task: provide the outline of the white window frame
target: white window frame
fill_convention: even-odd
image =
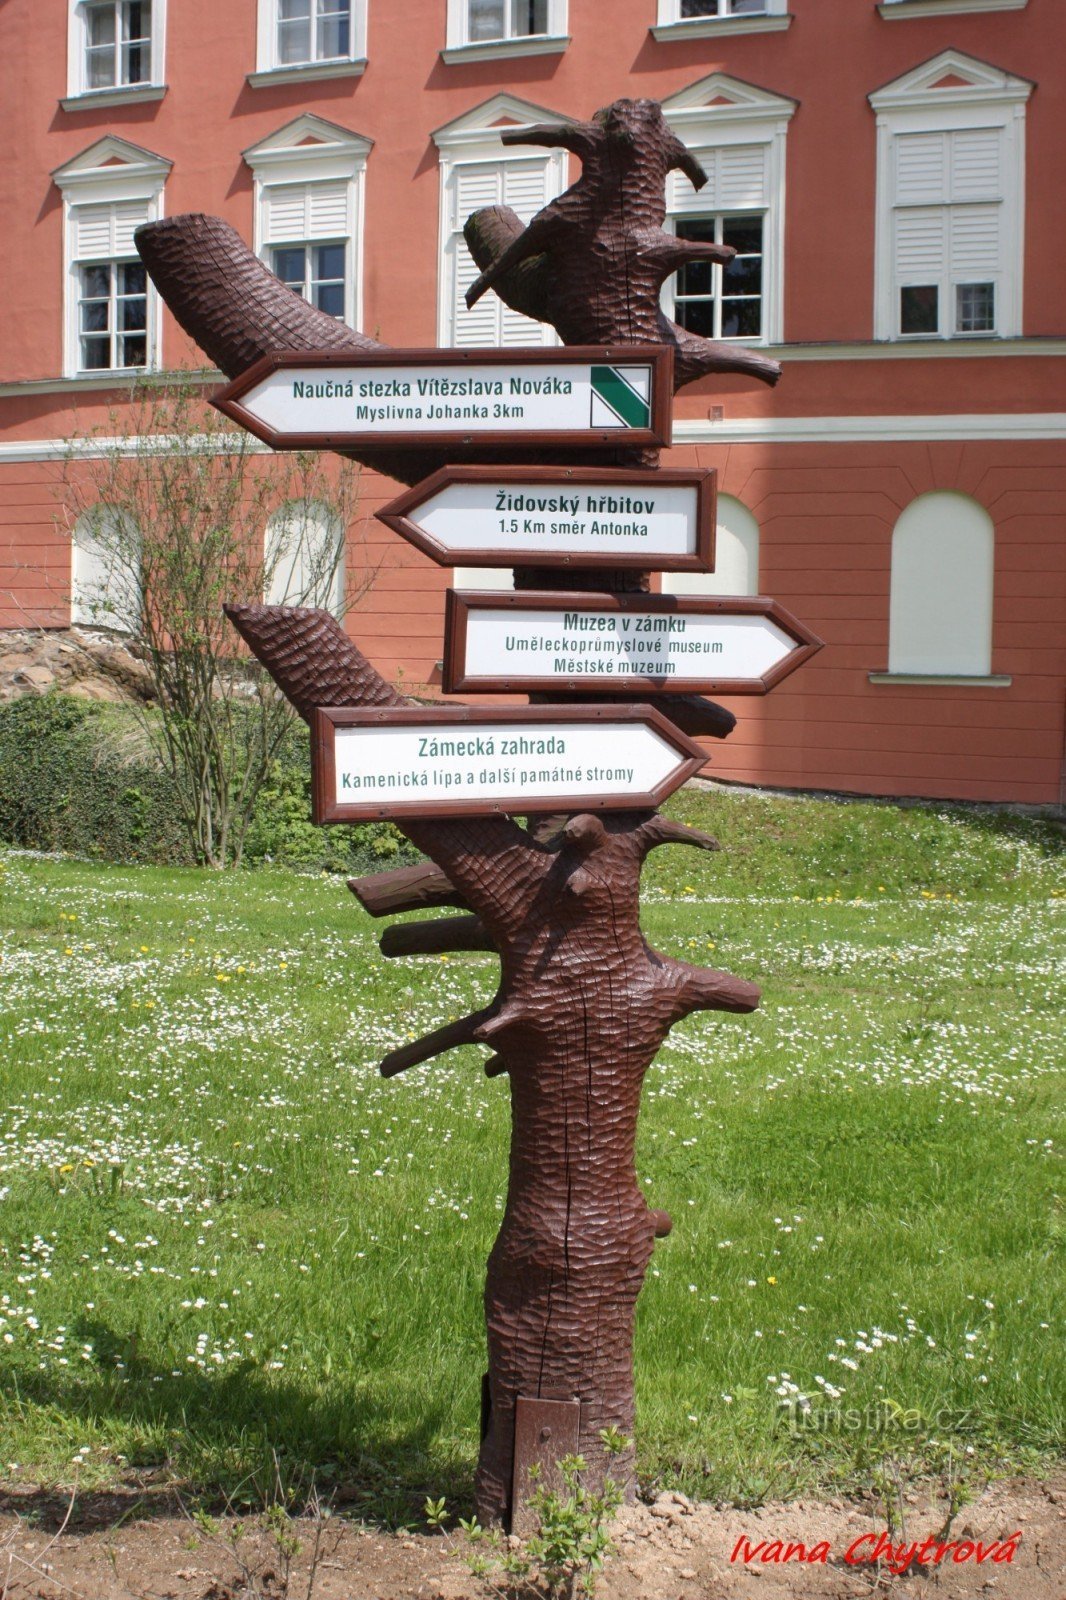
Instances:
[[[761,215],[763,219],[763,271],[762,278],[763,324],[760,337],[737,341],[756,347],[784,342],[784,311],[786,148],[788,125],[798,103],[720,73],[715,73],[662,102],[663,114],[669,126],[698,160],[725,146],[765,146],[767,204],[752,207],[699,204],[700,195],[682,211],[674,198],[682,185],[689,189],[688,180],[676,172],[670,175],[668,194],[669,215],[667,227],[676,216]],[[664,286],[664,310],[672,315],[675,278],[672,274]]]
[[[732,8],[733,0],[721,0],[721,4],[728,8],[718,15],[690,18],[683,18],[681,0],[657,0],[657,19],[651,30],[653,37],[661,44],[696,38],[708,38],[731,34],[782,31],[790,27],[793,19],[788,10],[788,0],[764,0],[763,10],[755,13],[733,13]]]
[[[471,41],[469,37],[469,0],[447,0],[446,47],[441,52],[441,58],[447,65],[478,60],[502,59],[540,54],[556,54],[564,52],[571,41],[568,35],[568,0],[547,0],[547,31],[542,34],[507,37],[483,41]]]
[[[888,20],[904,20],[920,17],[1014,10],[1024,9],[1030,0],[881,0],[877,8],[881,16]]]
[[[272,267],[272,250],[278,246],[333,242],[325,239],[268,240],[267,219],[271,190],[279,187],[343,181],[347,186],[347,212],[348,222],[344,322],[357,329],[361,326],[363,311],[363,249],[366,167],[373,140],[307,113],[242,153],[254,176],[254,250],[267,265]]]
[[[1033,84],[950,48],[868,97],[877,119],[877,156],[874,301],[874,338],[880,341],[945,343],[955,339],[1021,338],[1023,327],[1023,279],[1025,236],[1025,114]],[[894,159],[896,138],[901,135],[993,128],[1001,131],[1001,189],[1003,258],[996,280],[996,326],[993,332],[955,333],[946,325],[936,334],[900,334],[899,330],[899,287],[896,283],[894,249]],[[965,81],[942,89],[934,86],[945,78],[960,78]],[[951,293],[941,319],[955,318]]]
[[[346,57],[300,63],[282,63],[278,58],[277,46],[278,28],[278,0],[257,0],[257,37],[256,70],[247,76],[247,83],[255,88],[288,82],[301,82],[321,78],[361,75],[367,65],[367,0],[351,0],[349,51]]]
[[[63,194],[65,307],[64,316],[64,374],[69,378],[86,375],[100,377],[112,372],[119,375],[158,369],[161,363],[162,303],[149,280],[147,287],[147,359],[145,368],[81,369],[78,315],[81,261],[74,249],[78,207],[131,203],[144,204],[144,222],[157,221],[164,215],[164,186],[173,164],[168,160],[111,135],[97,142],[51,175]],[[137,260],[135,253],[103,258],[112,261]]]
[[[504,122],[509,132],[514,126],[543,122],[564,124],[571,119],[530,104],[504,92],[432,134],[438,149],[440,174],[438,308],[437,342],[440,347],[449,347],[456,341],[453,322],[452,269],[456,250],[465,247],[450,225],[452,183],[458,168],[465,164],[539,161],[547,171],[546,197],[550,199],[564,192],[569,182],[569,153],[564,149],[544,149],[534,146],[504,146],[500,136],[502,127],[492,125]],[[558,346],[559,338],[547,324],[540,324],[540,342]],[[538,342],[531,328],[531,342]]]
[[[167,13],[167,0],[151,0],[150,68],[149,79],[142,83],[89,88],[87,69],[88,28],[87,15],[91,0],[68,0],[68,53],[67,96],[60,102],[64,110],[81,110],[89,106],[108,106],[161,99],[165,93],[165,56]]]

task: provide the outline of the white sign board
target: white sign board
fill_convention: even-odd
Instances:
[[[715,508],[713,472],[694,470],[639,471],[584,468],[503,468],[447,466],[378,511],[379,518],[442,565],[607,565],[679,570],[713,570]]]
[[[384,440],[411,446],[430,438],[457,443],[472,439],[505,443],[532,434],[536,443],[609,443],[623,436],[634,442],[662,442],[669,432],[668,347],[587,350],[573,347],[564,350],[462,351],[375,351],[362,355],[278,353],[264,358],[215,397],[216,406],[269,443],[295,448]]]
[[[345,821],[368,817],[437,816],[655,806],[705,763],[699,747],[648,706],[606,706],[569,710],[545,707],[479,711],[468,707],[412,708],[373,712],[323,707],[315,713],[315,822]]]
[[[714,599],[538,593],[450,592],[445,635],[445,689],[449,692],[628,687],[655,692],[690,693],[763,693],[813,654],[820,642],[793,617],[767,598]]]

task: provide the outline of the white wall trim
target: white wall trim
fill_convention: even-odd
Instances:
[[[671,43],[729,35],[764,33],[784,31],[790,28],[794,19],[791,14],[753,14],[689,19],[654,25],[649,31],[658,43]]]
[[[274,68],[263,71],[255,71],[246,75],[246,83],[254,89],[274,87],[278,85],[362,75],[368,65],[365,58],[289,67]]]
[[[708,419],[675,418],[673,429],[673,444],[798,443],[890,443],[960,440],[974,442],[984,440],[1017,441],[1066,439],[1066,413],[1053,413],[784,417],[735,417],[713,422]]]
[[[735,418],[720,422],[690,418],[674,421],[673,440],[674,445],[707,444],[907,443],[943,440],[1023,442],[1066,439],[1066,412],[1000,415],[990,414],[963,414],[947,416],[909,416]],[[95,459],[119,449],[130,456],[144,454],[147,437],[102,436],[76,439],[42,438],[0,442],[0,464],[56,461],[68,458]],[[248,437],[244,447],[269,454],[267,447]],[[218,453],[226,453],[239,447],[215,440]],[[166,448],[171,441],[152,435],[152,441]]]
[[[968,687],[973,688],[1009,688],[1013,682],[1012,676],[999,674],[978,675],[900,673],[868,672],[867,681],[874,685],[897,686]]]
[[[67,459],[88,460],[100,459],[117,453],[130,459],[156,453],[146,447],[151,445],[163,452],[181,447],[198,448],[219,455],[234,454],[243,449],[265,454],[271,453],[267,446],[249,436],[242,443],[236,435],[232,444],[227,444],[217,436],[191,436],[185,437],[161,435],[139,436],[101,436],[68,439],[44,439],[6,442],[0,443],[0,465],[58,461]]]
[[[906,20],[915,18],[972,13],[1021,10],[1028,6],[1028,0],[883,0],[877,7],[881,16],[887,20]]]
[[[93,111],[103,108],[162,101],[168,91],[165,85],[137,85],[123,88],[99,90],[62,98],[59,103],[62,110],[69,113]]]
[[[152,0],[151,20],[150,75],[147,85],[115,86],[99,90],[89,89],[86,74],[87,31],[86,26],[86,0],[68,0],[68,48],[67,99],[78,102],[73,108],[64,103],[64,109],[88,109],[91,104],[107,105],[119,103],[112,97],[118,92],[124,100],[132,97],[130,92],[150,86],[161,88],[165,83],[165,63],[167,16],[167,0]],[[150,98],[143,94],[138,98]]]
[[[531,36],[516,39],[484,41],[453,47],[446,47],[440,51],[440,57],[446,65],[470,64],[479,61],[565,53],[571,42],[568,34]]]

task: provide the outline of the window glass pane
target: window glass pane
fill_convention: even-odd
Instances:
[[[118,301],[119,327],[125,333],[146,331],[146,298],[130,298]]]
[[[504,38],[506,34],[506,10],[507,0],[469,0],[468,25],[468,40],[472,42]]]
[[[995,331],[995,287],[992,282],[956,285],[956,329],[958,333]]]
[[[312,303],[319,309],[339,319],[344,319],[344,286],[340,283],[324,283],[313,286]]]
[[[342,4],[335,0],[320,0],[317,28],[317,59],[345,58],[350,54],[350,7],[347,0]]]
[[[936,334],[939,330],[939,316],[938,309],[939,291],[937,285],[907,286],[900,290],[900,326],[902,334]]]
[[[758,337],[761,333],[761,299],[737,300],[724,299],[722,307],[722,336],[726,338],[749,337]]]
[[[81,332],[86,333],[107,332],[109,327],[109,302],[105,300],[83,302],[80,307],[81,319]]]
[[[342,280],[345,272],[345,261],[346,249],[343,243],[315,246],[314,277],[319,280]]]
[[[548,8],[547,0],[512,0],[512,33],[514,37],[523,37],[547,33],[548,22],[547,13]]]
[[[120,339],[119,365],[123,367],[145,366],[147,362],[146,336],[142,333],[126,336]]]
[[[758,256],[739,256],[723,268],[723,295],[760,295],[762,288],[762,258]]]
[[[680,16],[682,20],[719,15],[720,11],[719,0],[681,0]]]
[[[678,301],[675,306],[675,319],[680,326],[694,333],[710,338],[716,337],[714,324],[715,304],[713,299]]]
[[[282,64],[305,62],[311,60],[311,0],[278,0],[278,59]]]
[[[139,262],[121,263],[118,269],[119,277],[119,293],[125,295],[144,295],[146,291],[146,270],[143,264]]]
[[[734,248],[740,255],[762,253],[763,221],[761,217],[725,217],[723,221],[722,242]]]
[[[735,15],[763,13],[766,9],[766,0],[732,0],[729,10]]]
[[[106,335],[101,338],[82,338],[81,343],[82,352],[81,359],[81,366],[83,370],[91,370],[106,369],[110,367],[110,341]]]
[[[709,261],[696,261],[687,263],[678,271],[676,293],[679,297],[702,296],[709,296],[713,294],[713,286],[714,264]]]
[[[116,36],[115,27],[115,7],[109,3],[90,7],[87,13],[88,44],[91,49],[114,44]]]
[[[304,246],[277,248],[273,253],[273,268],[276,275],[285,283],[302,291],[304,286],[306,254]]]
[[[106,265],[93,265],[81,267],[81,293],[84,298],[107,298],[110,293],[111,276],[110,267]]]

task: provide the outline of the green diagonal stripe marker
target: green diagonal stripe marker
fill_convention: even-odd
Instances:
[[[651,411],[649,403],[636,391],[616,368],[609,366],[593,366],[591,370],[592,390],[628,427],[646,429],[650,427]]]

